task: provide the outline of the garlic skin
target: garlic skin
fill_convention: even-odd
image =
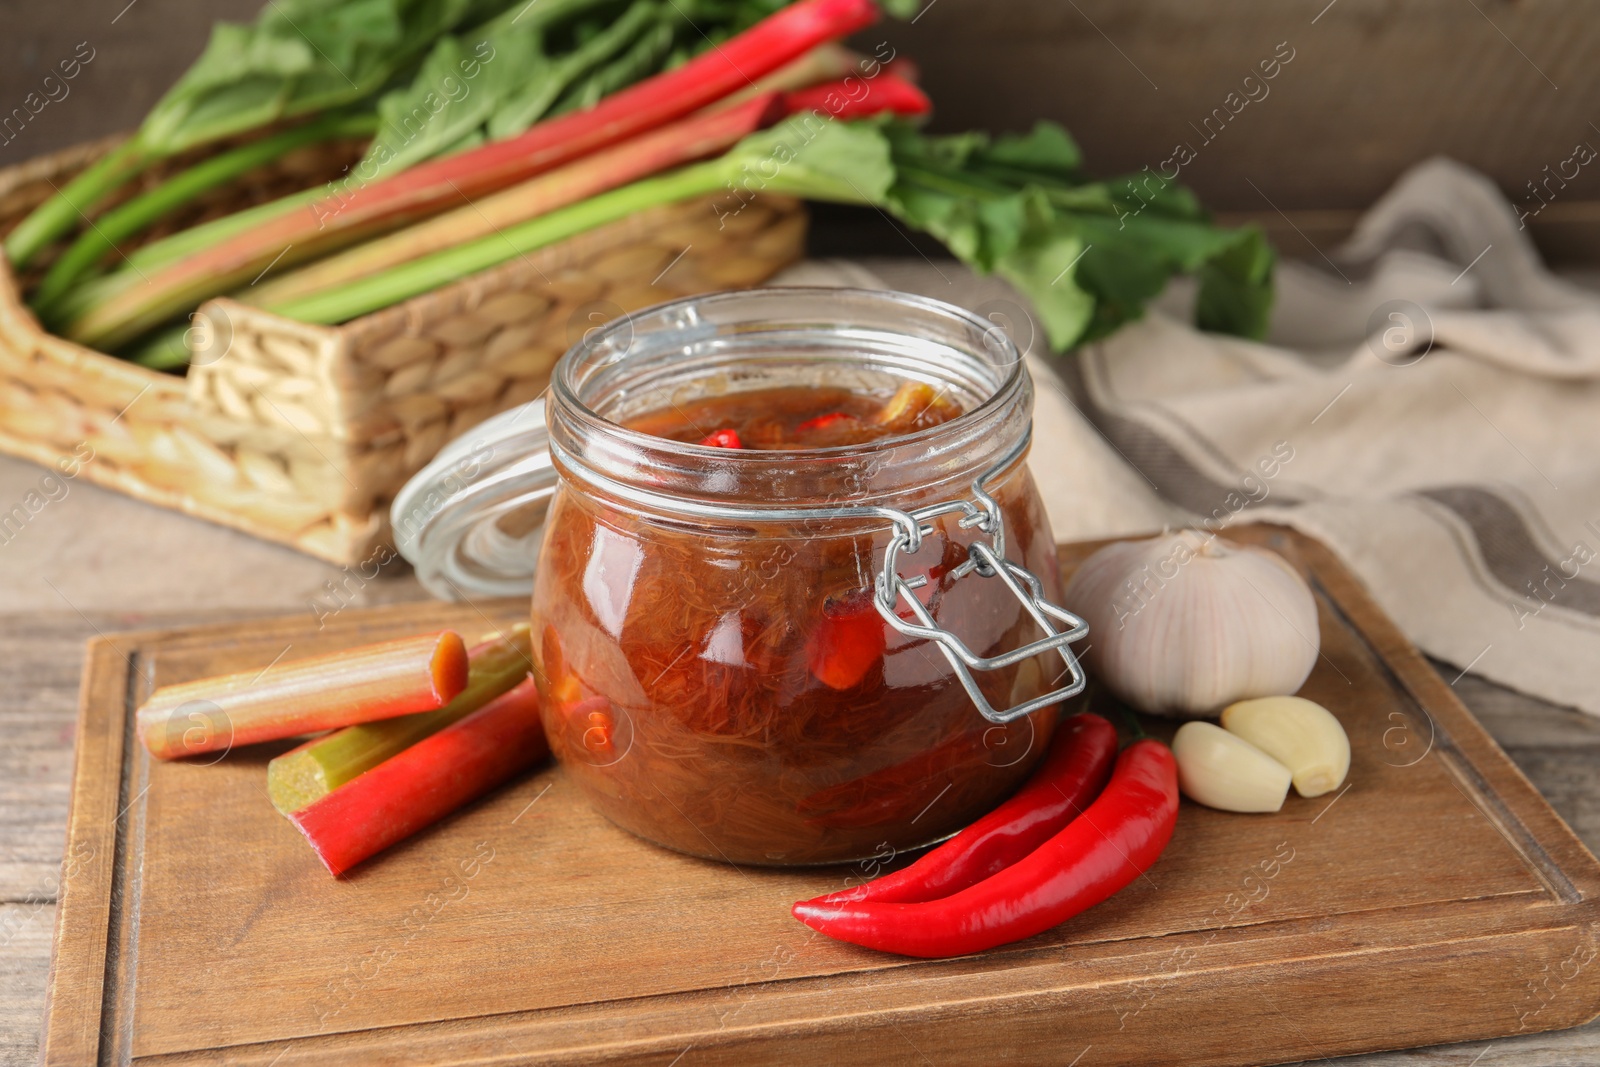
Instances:
[[[1299,697],[1279,696],[1235,702],[1222,712],[1221,723],[1223,728],[1265,752],[1290,769],[1294,788],[1303,797],[1317,797],[1338,788],[1347,775],[1350,762],[1350,748],[1347,735],[1338,720],[1321,705]]]
[[[1292,781],[1289,769],[1245,740],[1209,722],[1192,721],[1178,728],[1171,747],[1177,764],[1180,790],[1191,799],[1206,806],[1230,812],[1257,813],[1280,811]]]
[[[1213,717],[1221,707],[1242,699],[1296,692],[1315,665],[1320,640],[1315,599],[1302,577],[1279,556],[1263,548],[1243,546],[1192,529],[1147,540],[1119,542],[1102,548],[1085,560],[1066,587],[1063,604],[1090,624],[1087,664],[1116,696],[1140,711],[1183,718]]]

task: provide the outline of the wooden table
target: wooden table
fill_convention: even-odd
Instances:
[[[0,538],[0,720],[8,735],[0,750],[0,1003],[0,1064],[29,1064],[36,1058],[64,833],[80,668],[84,641],[97,634],[299,612],[337,607],[324,582],[342,583],[348,600],[366,605],[425,597],[411,575],[382,576],[370,582],[280,548],[129,500],[88,485],[73,485],[65,497],[50,502],[9,543]],[[1440,663],[1440,672],[1592,850],[1600,851],[1600,777],[1593,770],[1600,752],[1600,720],[1527,698]],[[1469,1045],[1438,1047],[1336,1061],[1356,1067],[1423,1065],[1495,1066],[1600,1063],[1600,1022],[1579,1029]],[[0,457],[0,511],[37,487],[40,469]],[[913,288],[911,275],[896,271],[895,284]],[[938,295],[959,299],[971,293],[950,294],[940,280]]]

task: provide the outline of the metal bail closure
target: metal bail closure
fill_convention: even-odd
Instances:
[[[896,531],[888,546],[876,585],[875,606],[889,625],[904,635],[936,642],[980,713],[987,721],[1004,724],[1082,692],[1087,681],[1069,644],[1088,635],[1087,622],[1045,599],[1041,581],[1027,569],[1004,559],[1004,523],[997,503],[983,490],[987,475],[973,485],[978,503],[963,501],[941,504],[894,516]],[[958,525],[963,528],[977,528],[990,536],[990,542],[976,541],[969,548],[969,558],[951,573],[956,581],[972,575],[1001,581],[1046,635],[1019,648],[989,658],[976,655],[956,635],[938,625],[914,592],[928,582],[924,575],[908,579],[898,574],[897,561],[901,551],[915,552],[934,528],[924,521],[955,512],[963,513]],[[972,672],[1004,668],[1052,650],[1061,655],[1069,680],[1066,685],[1004,710],[994,709],[982,692]],[[917,621],[913,624],[900,616],[896,608],[903,600]]]
[[[558,481],[550,458],[543,400],[537,400],[492,417],[451,442],[403,487],[392,504],[391,519],[397,549],[415,568],[419,581],[434,595],[454,601],[472,596],[526,595],[531,592],[548,503]]]

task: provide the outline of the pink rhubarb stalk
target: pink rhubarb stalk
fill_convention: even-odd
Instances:
[[[212,296],[244,285],[274,264],[286,266],[509,186],[682,117],[722,99],[823,44],[868,26],[879,17],[873,0],[802,0],[685,63],[605,98],[592,108],[538,123],[521,135],[421,165],[315,202],[307,210],[276,217],[150,275],[146,281],[86,312],[63,331],[71,339],[104,349],[117,348]]]
[[[461,637],[452,631],[369,645],[332,654],[157,689],[136,712],[136,730],[148,750],[159,759],[172,759],[442,708],[460,693],[468,681],[468,655]]]
[[[790,115],[803,111],[815,111],[840,120],[852,120],[886,112],[907,117],[921,116],[931,111],[931,101],[915,84],[894,75],[886,68],[875,77],[858,76],[787,92],[784,96],[784,108]]]
[[[321,736],[269,761],[266,787],[275,807],[284,815],[303,808],[416,743],[476,711],[520,683],[532,669],[528,625],[522,624],[506,633],[487,638],[469,651],[469,676],[466,688],[442,709],[351,726]]]
[[[720,154],[749,134],[771,125],[786,114],[778,93],[769,91],[728,108],[702,112],[594,154],[496,194],[328,258],[244,293],[245,302],[270,309],[483,236],[673,167]]]
[[[539,716],[537,691],[531,678],[469,716],[418,743],[289,816],[333,875],[341,875],[357,864],[420,831],[549,755]]]

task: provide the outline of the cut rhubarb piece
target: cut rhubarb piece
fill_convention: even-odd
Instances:
[[[442,708],[459,695],[468,682],[468,656],[459,634],[443,632],[364,646],[337,653],[157,689],[135,714],[138,734],[152,755],[163,760],[178,758]]]
[[[928,383],[917,381],[906,381],[876,415],[876,420],[879,424],[904,432],[939,424],[959,414],[959,410],[953,402],[943,397]]]
[[[401,752],[289,817],[310,843],[320,860],[335,876],[420,831],[547,757],[548,747],[539,721],[537,689],[530,678],[474,713]]]
[[[520,683],[531,671],[529,627],[525,624],[483,640],[470,651],[467,687],[444,708],[350,727],[310,741],[268,763],[268,792],[276,809],[285,814],[300,810],[377,765],[474,712]]]
[[[744,446],[737,431],[731,428],[719,429],[708,435],[698,443],[702,446],[736,449],[742,449]]]
[[[885,623],[877,611],[870,592],[863,592],[841,600],[830,601],[825,607],[822,619],[807,645],[808,665],[813,676],[833,690],[846,690],[860,683],[874,664],[880,661],[886,646]]]

